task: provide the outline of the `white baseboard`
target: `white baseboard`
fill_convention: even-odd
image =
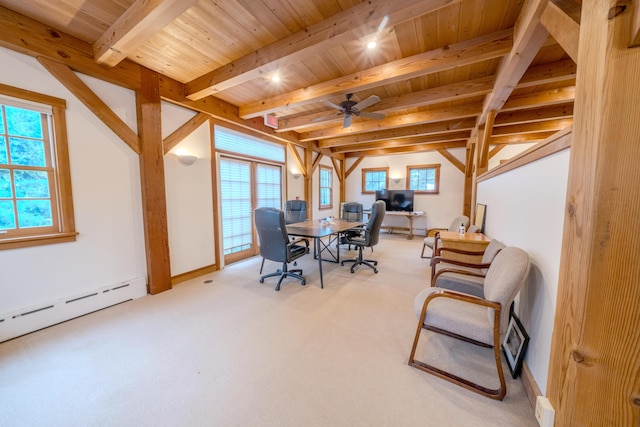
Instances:
[[[77,295],[45,303],[8,313],[0,314],[0,342],[4,341],[59,323],[114,305],[142,297],[147,294],[146,279],[142,277],[113,285],[107,286]]]

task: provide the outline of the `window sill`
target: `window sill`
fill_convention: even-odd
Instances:
[[[76,237],[79,233],[75,232],[66,232],[64,233],[59,233],[35,236],[7,238],[0,238],[0,250],[13,249],[18,248],[38,246],[75,241]]]

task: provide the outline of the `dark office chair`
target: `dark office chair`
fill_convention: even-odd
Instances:
[[[362,222],[363,218],[363,204],[356,202],[346,202],[342,204],[341,219],[347,221],[353,221]],[[349,238],[353,238],[359,235],[360,231],[348,230],[343,232],[338,244],[347,244]],[[351,250],[351,245],[349,245],[349,250]]]
[[[302,269],[296,269],[288,270],[288,264],[308,253],[308,247],[295,244],[291,242],[287,233],[285,218],[283,211],[273,208],[257,208],[255,211],[255,223],[258,234],[260,247],[260,255],[265,259],[278,262],[282,262],[282,268],[273,273],[263,275],[260,279],[260,283],[264,283],[264,279],[270,277],[279,276],[278,282],[275,288],[276,292],[280,290],[280,286],[284,278],[288,276],[301,280],[301,284],[305,285],[306,281],[302,274]]]
[[[305,200],[287,200],[285,206],[285,218],[286,224],[289,224],[306,221],[307,219],[307,204]]]
[[[378,261],[363,259],[363,247],[372,247],[378,243],[380,230],[386,209],[386,205],[384,201],[378,200],[372,205],[370,218],[368,224],[362,230],[362,234],[347,239],[346,243],[357,246],[358,250],[358,258],[349,260],[345,260],[341,262],[341,266],[346,262],[351,262],[355,263],[351,267],[351,273],[354,273],[354,270],[357,265],[363,264],[373,269],[376,274],[378,271],[376,267]]]

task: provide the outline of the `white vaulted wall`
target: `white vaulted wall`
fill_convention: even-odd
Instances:
[[[68,102],[66,113],[72,186],[76,229],[79,233],[75,242],[0,251],[0,315],[64,298],[80,295],[97,289],[137,279],[135,283],[145,284],[146,269],[138,156],[101,121],[33,58],[0,48],[0,83],[64,99]],[[135,94],[131,91],[82,75],[82,78],[135,132],[136,128]]]

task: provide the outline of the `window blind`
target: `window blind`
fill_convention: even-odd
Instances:
[[[285,151],[284,146],[266,141],[238,132],[224,128],[219,126],[215,126],[215,143],[216,149],[237,153],[279,162],[283,163],[285,160]]]

